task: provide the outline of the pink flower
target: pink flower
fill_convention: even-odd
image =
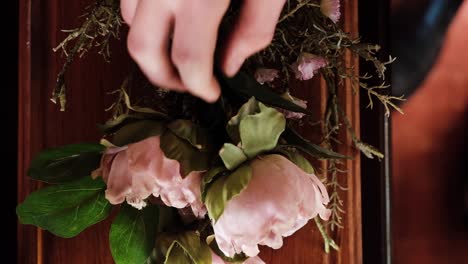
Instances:
[[[265,264],[264,260],[263,262],[259,257],[252,257],[250,258],[248,258],[245,262],[244,260],[243,264]],[[219,256],[212,252],[212,264],[229,264],[219,257]]]
[[[265,245],[275,249],[281,248],[283,241],[283,237],[289,236],[302,227],[311,219],[319,215],[323,220],[328,220],[331,211],[324,206],[330,201],[325,186],[315,175],[306,173],[285,157],[276,154],[259,157],[251,163],[252,169],[252,178],[245,190],[228,202],[221,217],[213,224],[216,242],[225,255],[231,257],[237,253],[243,252],[248,256],[256,256],[259,252],[258,245]]]
[[[300,80],[308,80],[312,78],[318,71],[321,68],[327,65],[327,61],[323,58],[309,53],[304,53],[303,53],[299,56],[296,62],[292,64],[292,68],[295,73],[296,78]]]
[[[292,96],[287,92],[282,95],[282,97],[305,109],[307,109],[307,104],[308,102]],[[305,114],[303,113],[290,111],[282,109],[276,109],[280,112],[285,116],[285,118],[291,119],[295,119],[297,120],[302,119]]]
[[[321,11],[324,15],[328,17],[335,23],[337,23],[339,20],[341,15],[340,10],[340,0],[322,0],[320,6]]]
[[[261,68],[257,69],[254,75],[254,76],[258,83],[262,84],[262,85],[267,82],[271,82],[278,77],[279,71],[275,69],[274,69]]]
[[[167,158],[160,148],[160,136],[155,136],[133,144],[124,147],[107,149],[102,158],[101,163],[101,174],[104,180],[107,184],[107,189],[105,193],[105,198],[112,204],[119,204],[125,201],[136,208],[140,209],[146,205],[145,199],[152,195],[161,199],[168,206],[179,208],[190,206],[193,212],[196,216],[201,217],[205,215],[206,209],[202,203],[200,196],[201,172],[192,172],[183,179],[180,173],[180,165],[178,161]]]

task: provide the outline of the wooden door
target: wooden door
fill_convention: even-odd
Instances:
[[[63,62],[63,58],[51,50],[66,36],[59,29],[71,29],[78,25],[78,17],[91,0],[70,0],[66,1],[52,0],[20,0],[19,75],[19,114],[18,201],[22,202],[27,194],[42,186],[26,177],[26,170],[33,156],[44,148],[85,141],[94,142],[100,137],[95,125],[106,120],[106,113],[102,110],[112,102],[107,93],[119,87],[132,65],[125,46],[125,32],[121,37],[122,41],[112,44],[112,64],[104,62],[100,56],[94,54],[74,63],[67,77],[69,99],[66,112],[60,112],[58,107],[49,101],[55,83],[57,74]],[[261,256],[268,263],[291,263],[298,264],[321,263],[362,263],[361,256],[360,164],[359,153],[351,147],[351,137],[343,131],[339,138],[342,142],[339,151],[355,158],[345,162],[346,174],[340,175],[340,182],[349,188],[343,194],[346,213],[343,220],[344,228],[332,234],[342,250],[326,255],[323,250],[323,241],[313,221],[294,235],[286,239],[283,247],[277,251],[263,250]],[[24,264],[37,263],[53,264],[58,263],[113,263],[108,244],[108,234],[112,217],[88,229],[74,239],[61,239],[32,226],[18,225],[18,263]],[[322,80],[315,80],[305,84],[297,84],[295,88],[297,94],[308,100],[318,119],[325,107],[325,87]],[[339,96],[342,106],[354,127],[359,129],[359,97],[352,94],[350,83],[345,83]],[[342,21],[347,32],[357,35],[357,0],[343,0],[342,5]],[[317,132],[310,128],[300,131],[307,137],[313,138]],[[357,65],[357,61],[348,57],[346,63]]]

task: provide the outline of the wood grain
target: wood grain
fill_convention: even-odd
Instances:
[[[131,62],[124,47],[125,41],[113,44],[113,64],[107,64],[96,54],[75,62],[68,77],[69,99],[67,112],[59,112],[57,106],[50,103],[49,99],[63,58],[52,52],[52,48],[56,46],[65,35],[58,30],[74,28],[79,22],[77,18],[81,13],[84,7],[93,1],[20,0],[20,30],[19,136],[18,201],[23,201],[26,195],[40,186],[26,177],[26,170],[32,157],[43,148],[84,141],[97,141],[99,135],[95,125],[105,120],[104,107],[109,105],[111,98],[105,93],[117,88],[129,71]],[[340,152],[355,157],[344,165],[349,173],[340,175],[340,181],[349,188],[343,195],[347,212],[344,216],[344,228],[334,235],[342,250],[328,255],[323,252],[323,242],[313,221],[291,237],[285,239],[284,247],[279,250],[264,250],[261,257],[268,263],[291,263],[298,264],[321,263],[362,263],[361,244],[360,178],[359,155],[351,146],[350,136],[343,132],[339,137],[343,143],[339,148]],[[113,263],[108,246],[109,218],[72,239],[59,238],[30,226],[18,225],[18,263],[24,264],[37,263]],[[305,84],[295,84],[294,90],[296,95],[303,96],[310,102],[310,109],[318,114],[314,118],[318,120],[325,107],[325,87],[323,81],[318,79]],[[353,96],[350,84],[346,82],[340,89],[339,98],[343,108],[349,116],[354,127],[359,128],[359,100],[357,96]],[[357,0],[342,1],[343,22],[347,31],[357,34]],[[312,127],[302,131],[305,136],[311,139],[317,139],[317,132]],[[357,66],[356,61],[348,57],[346,62]]]

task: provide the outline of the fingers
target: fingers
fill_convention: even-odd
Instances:
[[[226,75],[231,76],[235,75],[248,57],[268,46],[273,38],[276,25],[285,2],[285,0],[246,0],[243,5],[241,11],[238,21],[234,28],[223,52],[223,56],[221,64],[222,68]]]
[[[164,5],[160,4],[160,1],[150,0],[139,0],[136,9],[128,37],[128,49],[131,56],[139,66],[150,82],[163,88],[171,89],[179,91],[185,90],[171,62],[168,54],[169,46],[169,38],[174,18],[171,11]],[[135,0],[126,0],[130,2]]]
[[[172,61],[177,68],[185,88],[191,93],[209,102],[215,102],[220,94],[220,90],[219,85],[213,75],[213,61],[217,38],[218,28],[222,18],[227,9],[229,4],[229,0],[202,0],[196,1],[193,0],[185,2],[176,12],[176,16],[174,36],[172,51]]]
[[[120,5],[122,17],[125,22],[129,25],[132,23],[135,13],[139,0],[121,0]]]

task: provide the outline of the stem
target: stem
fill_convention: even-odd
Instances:
[[[318,218],[319,217],[315,217],[314,219],[317,226],[321,234],[324,241],[324,249],[327,254],[330,253],[330,246],[334,249],[338,251],[339,249],[339,247],[335,242],[327,233],[324,227]]]
[[[280,19],[278,22],[278,24],[279,24],[290,17],[294,16],[295,13],[300,9],[305,6],[310,6],[311,4],[311,0],[307,0],[309,1],[306,1],[297,5],[295,8],[288,13],[286,14],[282,17]]]

